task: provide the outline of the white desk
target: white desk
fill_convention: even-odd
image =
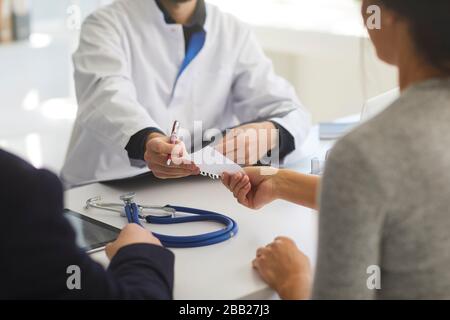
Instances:
[[[86,212],[83,208],[86,199],[99,194],[106,200],[117,202],[120,194],[132,191],[137,191],[137,202],[160,205],[171,204],[201,208],[226,214],[236,220],[239,226],[239,231],[236,237],[221,244],[199,248],[173,250],[176,256],[175,273],[175,288],[174,295],[176,299],[211,299],[270,298],[274,295],[251,268],[251,262],[258,247],[264,246],[277,236],[284,235],[295,239],[298,245],[314,262],[316,257],[317,215],[313,211],[291,204],[279,201],[256,212],[240,206],[222,184],[217,181],[213,182],[205,178],[191,178],[174,181],[158,181],[148,178],[136,182],[120,184],[112,186],[97,184],[71,190],[66,193],[66,207],[122,229],[127,219],[93,209]],[[187,224],[163,226],[155,225],[146,225],[151,231],[179,235],[186,235],[211,231],[218,226],[210,223],[192,223]],[[104,251],[93,255],[94,259],[107,266],[107,261]]]
[[[226,214],[236,220],[239,226],[239,231],[236,237],[221,244],[200,248],[172,250],[176,254],[174,298],[179,299],[260,299],[273,298],[274,294],[252,269],[251,263],[258,248],[269,243],[277,236],[283,235],[293,238],[301,249],[308,255],[314,266],[316,259],[317,237],[317,215],[314,211],[282,201],[277,201],[259,211],[250,210],[238,204],[231,193],[219,182],[202,177],[195,177],[173,181],[159,180],[149,177],[145,177],[132,181],[109,184],[95,184],[66,191],[66,207],[117,227],[122,228],[126,223],[126,219],[101,210],[91,209],[87,211],[83,208],[87,199],[100,194],[104,200],[118,202],[121,194],[132,191],[137,192],[137,203],[161,205],[169,204],[201,208]],[[210,231],[217,227],[212,223],[197,223],[165,226],[155,225],[146,225],[150,230],[175,235],[187,235]],[[106,266],[108,262],[104,252],[93,254],[94,259]],[[309,170],[309,160],[296,167],[300,172]],[[327,147],[330,143],[323,143],[323,147]]]

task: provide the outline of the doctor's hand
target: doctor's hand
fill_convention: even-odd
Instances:
[[[233,129],[228,132],[222,141],[219,142],[214,148],[231,160],[241,165],[247,166],[256,164],[260,160],[271,150],[276,147],[278,140],[278,134],[275,134],[276,126],[271,122],[268,121],[264,122],[247,124]]]
[[[245,174],[239,173],[232,175],[224,173],[222,177],[222,183],[232,192],[239,203],[249,208],[257,210],[278,198],[275,191],[277,190],[275,175],[277,169],[266,167],[249,167],[244,169]]]
[[[149,169],[152,171],[155,176],[161,179],[178,178],[194,175],[198,175],[200,172],[198,167],[190,161],[182,159],[187,153],[183,142],[179,141],[175,144],[170,144],[170,138],[164,135],[157,133],[153,133],[148,136],[146,147],[146,151],[144,157]],[[170,165],[167,164],[167,159],[169,154],[171,155],[172,161]]]
[[[120,249],[129,245],[136,244],[151,244],[161,246],[161,242],[151,233],[147,230],[136,224],[127,224],[122,230],[117,239],[113,242],[107,245],[105,249],[107,255],[110,260],[115,256]]]
[[[301,252],[297,247],[294,241],[285,237],[277,237],[273,242],[266,246],[257,250],[256,257],[253,262],[253,266],[265,282],[278,293],[281,299],[288,300],[294,300],[307,299],[310,297],[312,284],[312,275],[310,263],[308,257]]]

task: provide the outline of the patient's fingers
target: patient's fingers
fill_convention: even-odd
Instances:
[[[230,188],[232,191],[234,190],[236,186],[240,181],[243,177],[243,176],[240,172],[232,176],[230,184]]]
[[[266,249],[265,247],[262,247],[258,248],[256,253],[256,257],[260,257],[266,250]]]
[[[238,173],[234,175],[231,175],[225,172],[222,176],[222,182],[229,190],[233,192],[234,197],[237,198],[238,202],[244,206],[248,206],[249,202],[246,197],[251,188],[250,180],[248,176],[241,173]]]
[[[249,201],[247,197],[248,194],[251,189],[251,184],[249,183],[245,186],[238,192],[237,197],[239,203],[245,206],[249,206]]]
[[[252,261],[252,265],[254,269],[259,270],[259,261],[257,258]]]
[[[233,188],[233,193],[236,198],[238,194],[241,189],[243,188],[250,182],[248,176],[244,175],[236,185],[234,189]]]
[[[223,173],[222,178],[222,182],[229,190],[230,188],[230,181],[231,177],[228,173],[224,172],[226,173]]]

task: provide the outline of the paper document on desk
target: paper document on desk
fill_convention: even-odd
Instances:
[[[189,156],[189,160],[193,162],[198,166],[200,170],[202,175],[211,177],[212,178],[218,178],[224,173],[234,174],[239,172],[243,172],[243,169],[237,164],[233,161],[229,159],[212,147],[208,146],[194,153]]]

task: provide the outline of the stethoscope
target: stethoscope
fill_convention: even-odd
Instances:
[[[135,193],[130,193],[120,196],[120,200],[122,200],[124,204],[100,202],[102,197],[95,197],[87,200],[85,209],[94,208],[105,210],[118,213],[122,216],[126,217],[129,223],[135,223],[143,227],[141,220],[143,220],[150,224],[174,224],[204,221],[213,221],[224,225],[225,227],[217,231],[193,236],[172,236],[153,233],[161,242],[165,247],[178,248],[187,248],[207,246],[219,243],[228,240],[237,234],[238,230],[238,225],[234,220],[224,215],[214,212],[193,208],[167,205],[162,207],[160,206],[147,206],[139,205],[134,201]],[[162,215],[143,214],[145,210],[159,211]],[[187,213],[189,215],[177,216],[179,212]]]

